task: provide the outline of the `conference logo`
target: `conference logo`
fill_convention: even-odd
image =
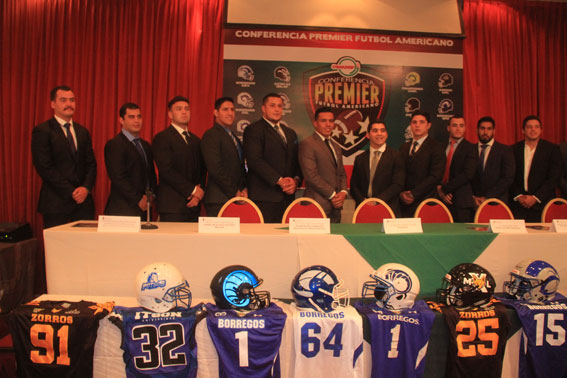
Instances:
[[[292,112],[291,109],[291,102],[288,96],[284,93],[278,93],[282,99],[283,103],[283,113],[284,115]]]
[[[408,92],[412,93],[416,93],[423,90],[423,87],[419,86],[418,86],[421,82],[421,78],[419,74],[419,73],[412,71],[407,74],[404,79],[403,82],[402,90],[406,90]]]
[[[236,84],[241,86],[242,87],[249,87],[256,84],[254,81],[255,76],[254,73],[253,69],[248,65],[242,65],[237,68],[237,77],[241,79],[236,81]]]
[[[276,82],[274,82],[275,87],[280,89],[281,88],[288,88],[291,84],[291,75],[287,67],[283,66],[279,66],[274,69],[274,71],[273,75],[276,80]]]
[[[454,80],[452,75],[448,73],[445,73],[441,74],[438,80],[438,87],[440,92],[444,94],[448,94],[452,92],[453,91],[452,87],[454,83]]]
[[[407,117],[411,116],[414,111],[422,109],[421,108],[421,102],[418,98],[412,97],[405,101],[404,108],[406,117]]]
[[[454,109],[454,105],[452,100],[448,99],[442,99],[439,104],[438,107],[438,112],[437,117],[446,120],[450,119],[452,117]]]
[[[342,154],[347,157],[355,153],[367,143],[366,133],[370,121],[380,117],[388,102],[389,86],[375,69],[363,66],[361,62],[351,56],[342,56],[334,63],[303,72],[303,92],[304,100],[310,119],[314,118],[315,111],[321,107],[330,107],[335,115],[335,127],[332,132],[331,136],[334,141],[342,150]]]

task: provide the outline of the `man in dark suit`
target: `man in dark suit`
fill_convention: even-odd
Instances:
[[[555,189],[558,184],[561,173],[561,158],[558,146],[548,141],[541,139],[542,127],[540,119],[536,116],[531,115],[524,119],[522,129],[525,139],[513,145],[513,152],[516,164],[515,177],[511,188],[512,210],[515,218],[524,219],[528,222],[540,222],[543,208],[549,200],[555,197]]]
[[[168,102],[168,115],[171,120],[171,126],[155,135],[152,145],[153,154],[158,169],[160,190],[157,200],[157,205],[160,216],[160,221],[167,222],[196,222],[200,213],[200,203],[204,196],[204,187],[206,176],[206,171],[200,150],[200,141],[198,137],[187,129],[190,118],[190,108],[188,98],[177,96]]]
[[[562,158],[562,173],[560,181],[559,187],[561,191],[561,196],[563,197],[567,197],[567,142],[562,142],[559,146],[561,158]]]
[[[452,215],[455,222],[472,222],[474,217],[474,202],[472,196],[472,191],[471,182],[476,171],[478,158],[475,146],[464,138],[465,132],[465,119],[460,115],[455,115],[450,118],[447,128],[449,135],[449,140],[445,150],[447,159],[442,184],[437,186],[437,192],[439,197],[448,207]]]
[[[332,109],[323,106],[315,112],[313,124],[315,129],[314,133],[299,144],[299,160],[306,186],[305,196],[313,199],[319,203],[332,223],[340,223],[341,217],[341,212],[347,193],[346,175],[342,160],[341,148],[337,148],[330,137],[335,125],[335,119]]]
[[[491,117],[487,116],[479,119],[477,126],[478,137],[479,141],[477,145],[477,154],[479,158],[476,172],[472,182],[473,198],[476,207],[480,206],[487,198],[498,198],[508,205],[508,193],[514,177],[515,169],[515,164],[513,155],[510,147],[502,144],[494,140],[495,126],[495,120]]]
[[[404,160],[405,170],[405,182],[404,189],[400,194],[401,208],[402,216],[407,217],[413,217],[415,211],[420,202],[425,199],[434,197],[436,194],[436,187],[441,181],[444,171],[446,158],[441,144],[427,135],[431,126],[430,117],[428,113],[417,109],[412,115],[410,125],[413,140],[401,146],[400,153]]]
[[[283,100],[277,93],[270,93],[263,97],[262,114],[263,118],[248,126],[244,132],[244,152],[249,171],[247,179],[249,198],[255,202],[262,212],[266,223],[280,223],[286,208],[294,199],[295,191],[301,180],[301,171],[298,160],[298,142],[296,132],[281,122],[283,111]]]
[[[207,216],[216,216],[223,205],[226,201],[236,196],[243,197],[248,197],[246,185],[246,173],[242,145],[231,129],[235,115],[233,98],[227,97],[221,97],[215,101],[214,110],[215,122],[212,128],[205,132],[201,141],[201,149],[208,174],[207,185],[204,199]]]
[[[108,215],[138,216],[146,220],[148,203],[148,194],[152,200],[152,195],[156,190],[157,185],[153,157],[150,144],[139,137],[143,122],[140,107],[133,103],[125,103],[119,110],[119,120],[122,126],[122,131],[106,143],[104,150],[106,170],[111,182],[111,189],[104,213]]]
[[[73,221],[94,219],[94,204],[91,193],[96,178],[97,168],[90,135],[87,129],[72,120],[75,109],[75,97],[73,91],[68,86],[57,86],[50,92],[51,104],[55,117],[33,128],[31,144],[33,163],[39,175],[43,181],[39,198],[38,211],[43,214],[44,229]]]
[[[400,216],[399,195],[404,188],[405,174],[404,163],[400,153],[386,144],[388,136],[387,130],[385,124],[379,120],[370,125],[366,135],[369,140],[370,148],[355,158],[350,184],[351,195],[354,197],[357,207],[364,199],[372,197],[378,198],[386,202],[392,209],[397,216]],[[375,167],[372,173],[370,167]],[[372,177],[372,181],[370,185],[370,177]]]

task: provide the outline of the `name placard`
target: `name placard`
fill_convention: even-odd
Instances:
[[[562,233],[567,233],[567,219],[554,219],[552,222],[550,230],[551,232]]]
[[[240,234],[240,218],[236,217],[199,217],[198,228],[198,233],[212,233],[227,234],[225,233],[234,234]]]
[[[330,234],[330,218],[289,218],[289,234]]]
[[[382,228],[382,232],[386,234],[393,234],[416,233],[423,233],[421,218],[388,218],[383,220]]]
[[[494,233],[528,233],[525,225],[525,220],[521,219],[516,220],[498,219],[491,219],[489,225],[488,231]]]
[[[139,232],[141,228],[141,221],[140,217],[134,216],[121,216],[99,215],[97,231],[100,232]]]

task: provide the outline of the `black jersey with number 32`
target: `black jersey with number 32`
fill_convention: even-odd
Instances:
[[[444,315],[450,334],[449,346],[446,369],[446,378],[474,378],[478,377],[489,378],[501,378],[502,364],[510,323],[505,307],[502,303],[494,302],[488,306],[474,310],[460,311],[452,306],[444,306],[440,308]]]
[[[86,301],[75,302],[61,301],[36,301],[20,306],[11,312],[10,319],[11,331],[17,360],[19,377],[93,377],[93,356],[99,321],[109,313],[113,307],[112,303],[99,304]]]

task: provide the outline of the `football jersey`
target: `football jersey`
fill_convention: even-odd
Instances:
[[[207,312],[207,327],[219,358],[219,377],[280,377],[280,371],[278,357],[286,315],[274,302],[268,308],[247,312],[221,309],[212,304],[206,304]]]
[[[371,376],[377,378],[422,377],[425,367],[425,358],[431,330],[435,316],[424,301],[417,301],[412,308],[403,310],[398,312],[378,307],[375,303],[370,304],[356,303],[355,306],[360,313],[366,316],[369,324],[372,359],[372,365]]]
[[[126,377],[165,377],[170,378],[195,377],[197,370],[197,348],[194,335],[197,322],[204,317],[204,312],[201,304],[189,309],[173,309],[169,312],[161,313],[154,312],[140,307],[131,308],[116,306],[109,318],[122,330],[122,340],[123,358],[126,365]]]
[[[502,362],[510,326],[510,322],[504,305],[496,301],[492,301],[489,305],[478,309],[459,311],[453,306],[440,306],[449,330],[449,343],[446,370],[446,377],[453,378],[477,377],[490,378],[501,378]]]
[[[319,376],[324,377],[361,377],[363,373],[363,365],[361,360],[363,336],[362,318],[352,306],[341,307],[328,313],[319,312],[315,310],[299,308],[293,303],[289,306],[293,321],[294,355],[292,370],[295,378]]]
[[[519,378],[567,377],[567,354],[566,333],[567,309],[567,299],[561,299],[543,304],[536,304],[514,300],[502,300],[505,304],[514,308],[522,324],[523,332],[520,343],[519,360]]]
[[[93,356],[99,321],[103,318],[112,310],[113,304],[109,302],[102,304],[84,301],[77,302],[59,301],[34,301],[20,306],[12,311],[9,318],[11,331],[18,368],[18,376],[23,377],[93,377]]]

